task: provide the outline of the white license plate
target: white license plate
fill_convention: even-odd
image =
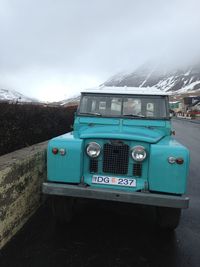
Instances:
[[[132,187],[136,187],[136,179],[126,178],[113,177],[107,176],[98,176],[94,175],[92,178],[92,183],[95,184],[114,185],[121,186]]]

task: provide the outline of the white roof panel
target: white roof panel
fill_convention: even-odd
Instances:
[[[123,86],[125,87],[107,86],[101,86],[99,87],[88,89],[83,90],[82,93],[95,93],[114,94],[125,94],[142,95],[169,95],[169,94],[160,90],[155,87],[131,87]]]

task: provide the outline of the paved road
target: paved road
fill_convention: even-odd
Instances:
[[[108,203],[90,202],[88,206],[76,215],[72,223],[63,227],[57,225],[52,221],[49,213],[47,207],[42,207],[32,219],[14,239],[2,251],[0,255],[0,267],[53,267],[57,266],[76,267],[93,267],[97,266],[102,267],[123,267],[131,267],[135,266],[140,267],[187,267],[185,266],[195,267],[200,266],[200,125],[185,121],[177,120],[173,123],[177,133],[176,138],[188,147],[191,151],[191,166],[188,191],[191,201],[189,210],[183,211],[181,223],[178,229],[172,234],[164,233],[157,230],[154,223],[155,219],[154,209],[135,206],[119,205],[115,205]]]

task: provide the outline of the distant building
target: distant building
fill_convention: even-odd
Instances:
[[[188,96],[190,97],[185,97],[183,98],[184,104],[184,105],[189,106],[190,106],[196,102],[196,101],[200,100],[200,96]]]
[[[200,101],[199,99],[198,103],[196,103],[193,107],[192,105],[192,110],[197,111],[199,111],[200,113]]]
[[[191,97],[186,97],[182,100],[184,100],[185,111],[193,111],[197,110],[197,111],[199,110],[200,96],[189,96]]]
[[[172,101],[170,102],[169,103],[170,109],[177,113],[178,112],[182,112],[184,108],[183,103],[180,101]]]
[[[190,106],[188,107],[188,111],[186,111],[190,114],[194,114],[197,118],[198,117],[200,116],[200,100],[198,100]]]

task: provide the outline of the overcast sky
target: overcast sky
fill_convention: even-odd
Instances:
[[[0,88],[7,88],[14,89],[26,95],[40,99],[52,101],[70,97],[77,94],[83,88],[97,86],[111,76],[119,72],[133,70],[145,62],[161,55],[175,62],[200,59],[200,0],[94,0],[0,0]]]

